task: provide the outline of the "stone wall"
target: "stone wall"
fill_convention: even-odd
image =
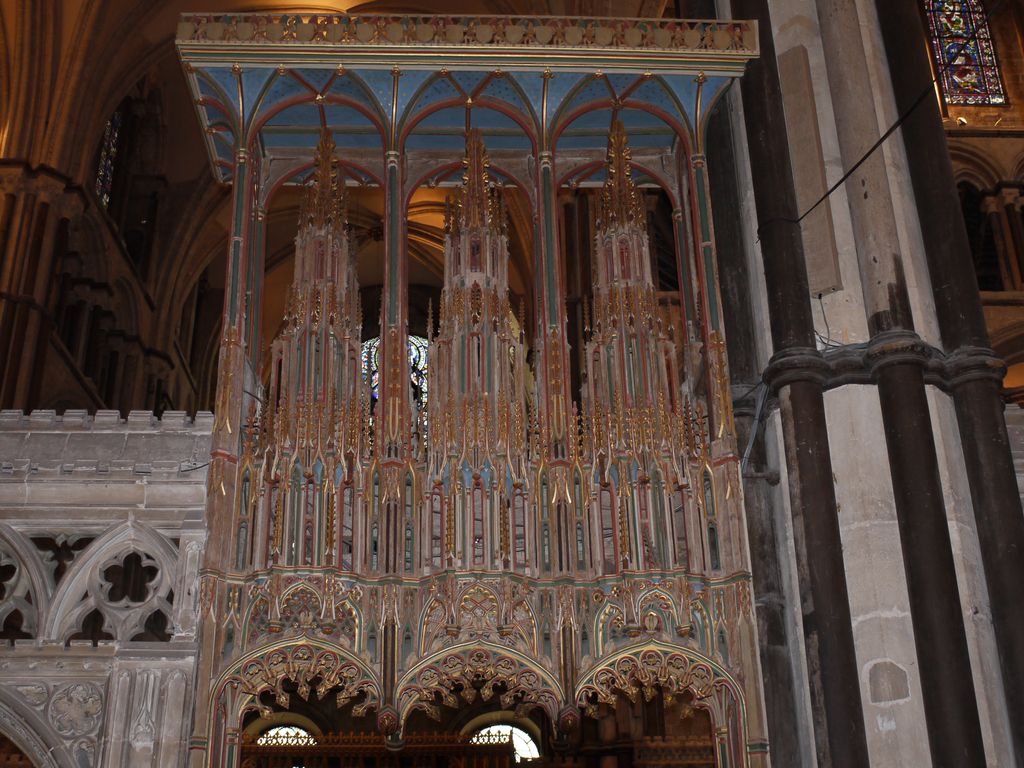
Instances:
[[[206,473],[212,416],[201,412],[193,421],[180,412],[166,412],[161,420],[146,412],[133,411],[125,421],[115,412],[35,412],[1,411],[0,416],[0,591],[0,726],[38,766],[176,766],[184,763],[194,685],[198,572],[205,536]]]

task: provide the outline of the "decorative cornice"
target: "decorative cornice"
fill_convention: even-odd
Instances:
[[[140,431],[169,432],[173,431],[200,434],[210,434],[213,422],[213,414],[205,411],[198,412],[190,419],[185,411],[164,411],[161,417],[156,417],[152,411],[132,410],[125,420],[117,410],[97,410],[93,415],[85,410],[69,410],[59,416],[55,410],[34,410],[27,414],[20,410],[0,410],[0,431],[69,432],[133,432]]]
[[[524,17],[484,16],[350,15],[336,14],[255,13],[249,14],[182,14],[176,36],[179,46],[227,45],[240,48],[251,46],[342,47],[354,53],[362,49],[396,48],[513,51],[545,51],[568,48],[617,53],[631,51],[714,54],[716,58],[735,58],[744,60],[758,54],[757,21],[594,18],[538,16]]]

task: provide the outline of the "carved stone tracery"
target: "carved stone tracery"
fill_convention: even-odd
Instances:
[[[517,657],[489,647],[470,647],[451,652],[423,666],[399,691],[398,700],[403,719],[413,710],[422,710],[433,720],[441,720],[440,704],[455,709],[475,702],[478,696],[487,703],[496,697],[502,708],[526,711],[536,708],[544,709],[552,722],[556,720],[561,697],[549,678]]]
[[[343,654],[340,650],[327,649],[304,643],[274,649],[263,655],[244,662],[236,674],[228,678],[228,683],[239,684],[241,692],[252,697],[263,718],[269,716],[273,711],[263,698],[264,694],[270,693],[278,706],[288,709],[291,695],[284,688],[286,680],[296,684],[298,696],[308,701],[311,692],[315,692],[317,699],[321,699],[334,690],[337,707],[341,707],[363,696],[352,708],[354,716],[361,716],[380,704],[380,686],[363,667]]]
[[[624,655],[592,671],[577,689],[576,702],[587,716],[597,717],[599,705],[604,704],[614,708],[622,695],[632,702],[637,702],[642,694],[644,701],[651,701],[660,689],[668,704],[687,693],[699,701],[712,695],[716,682],[716,673],[710,664],[692,658],[684,653],[656,647],[648,647],[631,654]]]

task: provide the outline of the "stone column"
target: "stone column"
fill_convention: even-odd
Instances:
[[[1017,257],[1008,227],[1005,208],[1000,202],[998,195],[988,194],[982,200],[981,208],[986,218],[986,224],[992,231],[997,255],[1000,277],[1004,290],[1016,290],[1021,284]]]
[[[31,169],[23,163],[12,163],[0,169],[0,309],[0,359],[17,360],[19,364],[4,366],[0,373],[0,407],[29,410],[35,407],[53,320],[48,307],[55,269],[55,244],[60,223],[81,210],[81,197],[73,192],[68,179],[46,169]]]
[[[1013,251],[1015,257],[1012,261],[1017,279],[1013,287],[1018,290],[1024,285],[1024,221],[1021,216],[1021,207],[1022,203],[1020,190],[1012,187],[1007,187],[1000,190],[1000,195],[1007,228],[1009,235],[1008,244],[1012,243]]]
[[[917,652],[932,759],[935,765],[984,765],[985,756],[938,461],[923,376],[926,348],[915,332],[884,153],[874,151],[854,171],[846,182],[868,326],[871,336],[869,356],[880,400]],[[870,150],[879,129],[857,7],[846,0],[816,0],[843,165],[852,169]]]
[[[1024,757],[1024,614],[1019,605],[1021,586],[1024,582],[1024,520],[999,392],[1003,368],[990,349],[967,238],[938,105],[928,94],[933,93],[932,74],[921,16],[914,4],[875,0],[899,114],[908,115],[901,128],[919,216],[942,341],[956,372],[950,383],[958,419],[1003,676],[1013,741],[1018,760]]]
[[[804,629],[815,710],[815,730],[820,765],[860,767],[869,764],[850,612],[824,408],[821,370],[825,363],[815,348],[806,269],[795,196],[768,0],[732,0],[733,16],[758,20],[762,56],[751,63],[740,81],[772,332],[775,354],[764,377],[779,395],[782,412],[794,527],[802,530],[808,594],[804,604]]]
[[[766,683],[763,687],[772,762],[776,765],[796,766],[801,764],[797,697],[792,661],[797,651],[787,629],[786,606],[787,598],[779,552],[779,515],[782,511],[773,488],[779,481],[779,473],[770,471],[766,437],[756,421],[753,394],[760,379],[760,362],[755,339],[756,320],[751,305],[751,277],[737,217],[721,216],[716,221],[715,236],[730,375],[733,388],[738,397],[735,413],[739,451],[743,451],[753,431],[756,435],[743,481],[743,493],[758,630],[760,661]],[[706,141],[712,210],[729,212],[741,210],[729,102],[724,103],[709,117]]]

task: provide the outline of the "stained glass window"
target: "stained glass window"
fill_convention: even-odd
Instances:
[[[947,103],[958,105],[997,105],[1006,103],[1006,99],[988,23],[982,0],[924,0],[924,4],[932,47],[943,95]]]
[[[301,746],[314,745],[318,743],[316,739],[309,731],[297,726],[277,726],[269,729],[263,733],[257,738],[256,743],[262,746]]]
[[[108,207],[113,186],[115,166],[120,140],[122,113],[119,108],[111,117],[106,124],[102,141],[96,175],[95,192],[100,202],[104,208]]]
[[[408,340],[408,347],[410,382],[414,402],[419,412],[424,412],[427,404],[428,387],[427,374],[428,340],[424,337],[409,335]],[[364,380],[369,382],[371,390],[371,401],[375,404],[379,396],[379,370],[380,336],[364,341],[362,348],[362,364]]]
[[[472,742],[478,744],[498,744],[511,742],[515,752],[515,763],[526,762],[539,759],[540,755],[537,745],[531,736],[524,730],[515,726],[503,724],[498,724],[483,728],[473,737]]]

